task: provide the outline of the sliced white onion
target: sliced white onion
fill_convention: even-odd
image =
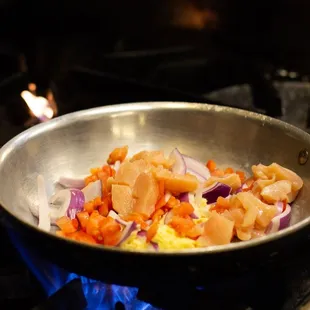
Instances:
[[[85,187],[85,182],[83,178],[74,178],[64,177],[60,177],[58,181],[58,183],[64,187],[68,188],[72,188],[81,189]]]
[[[38,214],[39,220],[38,227],[46,231],[50,231],[51,224],[50,222],[49,207],[48,200],[46,192],[45,181],[43,176],[42,175],[38,175],[37,179],[38,189],[38,197],[39,205]]]
[[[198,181],[201,183],[202,183],[206,181],[206,178],[205,178],[200,174],[193,170],[189,168],[188,169],[187,167],[186,172],[191,174],[197,177]]]
[[[98,197],[101,197],[101,193],[102,193],[101,189],[102,187],[101,182],[102,181],[98,180],[97,181],[89,183],[87,186],[82,189],[83,195],[84,193],[85,201],[86,203]]]
[[[202,163],[201,162],[194,159],[193,158],[186,155],[182,154],[187,169],[196,173],[206,180],[210,178],[210,172],[208,168]]]
[[[110,210],[108,214],[108,216],[109,216],[115,220],[120,224],[126,226],[127,226],[129,222],[122,220],[118,214],[113,210]]]
[[[186,173],[186,165],[184,159],[182,155],[176,147],[171,153],[170,152],[169,158],[174,160],[174,163],[172,167],[172,172],[178,174],[182,174],[182,175]]]

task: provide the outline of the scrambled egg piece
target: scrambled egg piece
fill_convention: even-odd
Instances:
[[[177,249],[194,248],[195,246],[195,241],[191,239],[183,237],[179,237],[175,231],[170,227],[162,223],[159,227],[157,232],[152,241],[158,243],[159,249],[164,250],[162,249],[169,250]],[[137,236],[137,232],[135,230],[126,241],[122,243],[120,247],[124,249],[137,250],[145,250],[149,248],[149,244],[146,243],[146,238],[144,237]]]
[[[160,249],[170,250],[175,249],[179,249],[194,248],[195,246],[195,241],[191,239],[183,237],[179,237],[175,231],[175,230],[170,227],[167,225],[160,225],[156,234],[154,238],[153,239],[154,242],[158,243]]]

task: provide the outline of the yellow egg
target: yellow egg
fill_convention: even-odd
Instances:
[[[154,242],[158,243],[159,247],[159,249],[167,249],[165,250],[179,249],[194,248],[195,246],[195,241],[191,239],[183,237],[179,237],[176,233],[174,229],[173,229],[167,225],[160,225],[156,234],[154,238],[153,239]]]

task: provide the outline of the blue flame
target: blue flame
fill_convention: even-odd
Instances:
[[[120,302],[124,305],[126,309],[145,310],[155,310],[158,309],[147,303],[137,299],[138,288],[118,286],[119,285],[111,285],[102,283],[102,282],[72,273],[70,273],[50,263],[36,257],[26,248],[22,245],[16,234],[9,230],[8,232],[12,242],[19,252],[30,270],[35,276],[41,284],[48,296],[53,294],[67,283],[74,279],[79,278],[82,283],[83,290],[87,303],[87,309],[114,309],[117,302]]]

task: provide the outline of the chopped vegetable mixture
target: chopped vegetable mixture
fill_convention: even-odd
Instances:
[[[290,224],[291,204],[295,199],[303,185],[302,179],[294,172],[274,163],[267,166],[260,164],[252,166],[252,175],[247,177],[244,171],[236,171],[230,167],[219,169],[215,161],[209,160],[204,164],[174,149],[167,158],[162,151],[142,151],[128,159],[128,146],[114,149],[103,167],[90,169],[90,175],[83,179],[61,177],[58,182],[65,187],[46,200],[42,175],[38,177],[39,189],[39,208],[38,212],[40,227],[49,231],[51,225],[58,225],[57,235],[77,241],[136,250],[175,250],[228,244],[235,240],[250,240],[285,228]]]

